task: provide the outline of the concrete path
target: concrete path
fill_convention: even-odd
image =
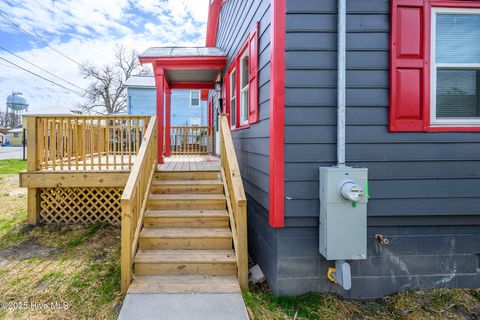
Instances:
[[[23,155],[23,147],[0,147],[0,159],[21,159]]]
[[[165,320],[247,320],[249,319],[241,293],[198,294],[136,294],[130,293],[127,294],[120,313],[118,320],[154,320],[158,319]]]

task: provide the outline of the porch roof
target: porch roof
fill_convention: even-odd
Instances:
[[[151,63],[154,69],[155,74],[164,74],[167,86],[171,89],[213,89],[216,78],[221,69],[225,67],[227,59],[225,52],[218,48],[192,47],[152,47],[143,52],[139,57],[141,63]]]

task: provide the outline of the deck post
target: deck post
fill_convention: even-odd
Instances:
[[[37,140],[37,118],[34,116],[23,116],[26,117],[27,147],[27,172],[33,172],[38,170],[38,163]],[[31,225],[36,225],[39,219],[40,205],[40,201],[38,192],[38,188],[27,188],[27,209],[28,223]]]
[[[171,140],[170,142],[171,136],[171,90],[170,88],[166,88],[166,104],[165,125],[165,156],[168,157],[171,155]]]
[[[158,123],[158,164],[164,164],[163,158],[163,154],[164,148],[163,149],[164,135],[164,106],[165,82],[165,78],[164,69],[155,65],[155,75],[156,89],[157,87],[156,94],[156,102],[157,106],[156,110]]]

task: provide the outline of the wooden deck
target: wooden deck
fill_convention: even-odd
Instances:
[[[221,159],[203,153],[212,150],[207,146],[199,149],[200,142],[207,140],[208,128],[197,134],[197,128],[192,129],[198,138],[188,138],[181,155],[177,154],[164,158],[164,164],[157,165],[158,154],[165,150],[158,150],[158,125],[156,117],[104,116],[32,116],[26,116],[28,145],[27,154],[27,170],[20,173],[20,185],[27,188],[28,224],[47,223],[107,223],[121,226],[121,281],[122,293],[128,290],[135,272],[134,290],[203,292],[214,286],[223,286],[221,290],[234,291],[248,287],[248,269],[246,200],[227,118],[222,114],[220,142]],[[194,277],[207,277],[208,285]],[[155,281],[150,281],[152,276],[157,277]],[[238,282],[232,281],[235,276]]]
[[[212,156],[172,156],[164,158],[164,164],[158,165],[158,171],[220,171],[220,159],[216,157]]]
[[[61,167],[58,163],[55,167],[51,166],[47,168],[43,168],[37,171],[38,172],[52,171],[56,172],[63,171],[71,172],[82,171],[114,171],[121,172],[130,171],[132,165],[135,161],[137,155],[125,156],[111,156],[99,156],[95,155],[92,157],[86,157],[85,161],[81,160],[78,161],[72,160],[66,163],[64,162]],[[197,156],[172,156],[164,158],[164,164],[158,165],[158,171],[220,171],[220,160],[218,157],[207,155],[199,155]]]

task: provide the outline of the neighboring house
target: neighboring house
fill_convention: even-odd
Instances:
[[[229,115],[233,139],[248,202],[249,254],[261,267],[274,294],[300,294],[310,291],[333,292],[345,296],[361,298],[376,297],[402,290],[444,287],[480,287],[480,88],[480,2],[444,0],[358,0],[346,1],[346,14],[342,10],[346,0],[262,0],[255,1],[211,0],[205,48],[151,48],[140,56],[140,61],[158,66],[159,92],[164,90],[163,80],[170,71],[179,76],[187,74],[196,62],[213,69],[220,68],[216,82],[224,88],[209,93],[209,118],[218,132],[217,114],[223,112]],[[337,183],[327,188],[336,189],[332,197],[342,209],[320,226],[320,183],[319,167],[342,165],[343,156],[348,167],[368,168],[368,184],[350,188],[342,196],[355,200],[341,200]],[[328,236],[336,239],[332,244],[345,251],[358,247],[359,254],[346,261],[351,265],[352,289],[348,291],[328,279],[336,262],[326,260],[319,245]],[[361,193],[368,197],[367,216],[341,216],[355,208],[364,208],[366,200],[356,201]],[[320,231],[320,227],[337,221],[336,229]],[[342,131],[344,104],[346,100],[346,128]],[[226,55],[226,67],[220,66]],[[346,53],[342,46],[346,38]]]
[[[8,133],[8,129],[4,128],[0,128],[0,145],[2,145],[6,143],[6,138]]]
[[[198,90],[172,90],[171,97],[171,126],[207,126],[207,114],[206,110],[207,106],[207,102],[201,99],[201,92]],[[127,112],[131,115],[155,115],[156,109],[156,100],[155,81],[154,77],[134,77],[128,78],[125,84],[127,88],[128,104]]]
[[[22,128],[17,128],[9,130],[6,137],[6,140],[9,146],[23,146],[23,141],[24,129]]]

